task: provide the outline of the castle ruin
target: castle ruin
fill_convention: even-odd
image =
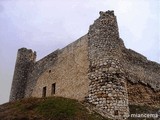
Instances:
[[[76,99],[80,101],[84,100],[93,105],[98,110],[100,114],[107,117],[117,119],[125,119],[129,114],[129,104],[144,104],[155,105],[160,104],[160,64],[147,60],[147,58],[140,54],[130,49],[125,48],[123,41],[119,36],[118,26],[116,18],[113,11],[108,11],[106,12],[100,12],[100,16],[90,27],[88,33],[79,39],[60,50],[59,49],[50,54],[38,61],[36,61],[36,53],[29,49],[23,48],[18,50],[17,58],[12,85],[10,96],[10,101],[13,101],[25,98],[32,97],[60,96],[68,98]]]

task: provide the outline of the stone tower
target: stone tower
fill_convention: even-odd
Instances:
[[[34,64],[36,57],[36,53],[29,49],[23,48],[22,48],[18,50],[16,63],[15,68],[12,84],[12,86],[10,96],[10,101],[12,101],[24,98],[26,85],[27,83],[28,74],[29,74],[31,66]]]
[[[89,44],[89,55],[90,67],[89,76],[90,82],[89,99],[88,97],[89,102],[95,105],[98,110],[106,116],[116,119],[124,119],[129,113],[128,102],[128,98],[126,82],[124,69],[123,68],[121,59],[122,57],[122,52],[121,48],[124,46],[123,43],[119,37],[118,27],[116,17],[113,11],[109,11],[105,12],[100,12],[100,17],[95,21],[93,25],[91,25],[88,34]]]

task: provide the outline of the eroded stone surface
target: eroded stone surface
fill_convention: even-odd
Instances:
[[[88,33],[89,43],[89,51],[90,71],[89,76],[90,82],[89,91],[89,95],[88,99],[90,103],[94,104],[98,109],[99,110],[101,110],[106,113],[107,117],[109,113],[111,118],[124,119],[129,115],[128,101],[127,86],[126,87],[125,71],[121,62],[122,57],[122,53],[121,48],[123,45],[119,38],[118,27],[117,23],[116,18],[113,13],[113,11],[110,11],[106,12],[100,12],[100,16],[94,23],[94,24],[90,26],[90,29]]]

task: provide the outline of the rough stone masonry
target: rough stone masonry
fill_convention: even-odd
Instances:
[[[17,58],[10,96],[10,101],[13,101],[29,97],[37,97],[56,96],[60,96],[75,99],[82,101],[86,101],[94,106],[97,111],[104,116],[114,119],[126,119],[129,114],[129,104],[138,104],[136,105],[146,104],[154,106],[160,104],[160,64],[147,60],[147,58],[140,54],[130,49],[126,49],[122,40],[119,36],[118,26],[116,18],[113,11],[108,11],[106,12],[100,12],[100,16],[90,27],[88,33],[79,39],[72,43],[62,49],[57,50],[38,61],[36,61],[36,53],[29,49],[23,48],[18,50]]]

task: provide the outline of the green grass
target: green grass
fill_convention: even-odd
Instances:
[[[0,120],[109,120],[94,112],[90,113],[84,106],[84,105],[76,100],[58,97],[51,97],[47,98],[32,98],[20,100],[12,103],[8,103],[0,106]],[[160,109],[151,107],[144,105],[145,106],[130,105],[130,114],[136,114],[148,113],[146,114],[152,113],[154,114]],[[128,120],[146,120],[143,118],[128,118]],[[149,118],[151,119],[145,119],[148,120],[153,120],[153,118]]]
[[[5,109],[4,107],[4,112],[0,112],[0,120],[28,120],[32,119],[35,120],[109,120],[96,113],[89,113],[89,112],[81,103],[76,100],[58,97],[50,97],[48,98],[31,98],[18,101],[17,101],[13,103],[9,103],[7,107]]]
[[[57,97],[54,98],[48,98],[44,100],[41,104],[38,104],[37,108],[36,106],[36,111],[40,114],[44,116],[44,117],[48,119],[61,120],[61,119],[66,120],[108,120],[102,117],[98,114],[95,113],[89,114],[88,110],[83,106],[76,100],[63,98]]]
[[[36,107],[36,111],[44,116],[48,118],[55,118],[60,119],[61,117],[66,118],[73,119],[76,114],[77,110],[78,112],[77,105],[78,107],[78,102],[74,100],[66,99],[62,98],[58,98],[52,99],[54,98],[49,98],[45,100],[40,104]]]

